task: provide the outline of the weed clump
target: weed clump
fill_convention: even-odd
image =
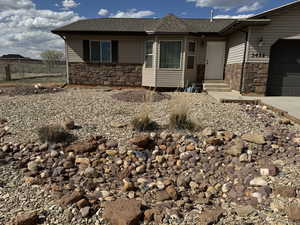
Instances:
[[[197,126],[195,122],[191,119],[189,115],[190,113],[190,105],[188,100],[184,93],[176,93],[171,99],[169,105],[170,109],[170,113],[169,126],[172,129],[195,130]]]
[[[65,130],[62,126],[54,125],[56,126],[45,126],[38,129],[38,133],[39,139],[41,142],[54,143],[61,143],[68,142],[68,140],[73,136]]]

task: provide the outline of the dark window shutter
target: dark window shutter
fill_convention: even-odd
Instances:
[[[90,45],[89,40],[83,40],[83,57],[84,61],[90,61]]]
[[[112,40],[112,63],[118,63],[119,53],[119,49],[117,48],[119,48],[118,44],[118,40]]]

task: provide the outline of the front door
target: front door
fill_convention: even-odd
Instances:
[[[224,67],[225,53],[225,49],[226,43],[222,41],[208,41],[207,44],[206,56],[205,75],[205,80],[223,80]]]

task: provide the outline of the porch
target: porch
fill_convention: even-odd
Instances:
[[[197,86],[204,83],[203,88],[213,88],[213,90],[221,89],[221,91],[230,91],[229,87],[224,82],[224,69],[226,54],[226,39],[222,37],[208,37],[204,35],[200,37],[194,36],[155,36],[145,41],[144,58],[144,62],[142,72],[142,86],[153,87],[182,88],[192,86]]]

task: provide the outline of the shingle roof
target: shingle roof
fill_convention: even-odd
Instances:
[[[185,19],[179,18],[171,14],[169,14],[163,18],[157,19],[150,19],[122,18],[105,18],[91,19],[81,20],[59,28],[52,31],[53,33],[72,32],[128,32],[146,32],[169,33],[218,33],[231,24],[236,20],[232,19],[214,19],[211,23],[210,19]]]

